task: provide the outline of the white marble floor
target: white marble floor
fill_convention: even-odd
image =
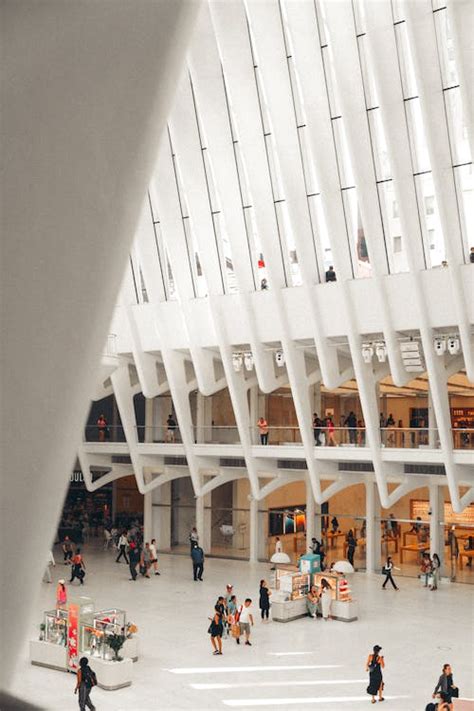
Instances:
[[[239,600],[250,595],[258,606],[258,581],[270,574],[268,565],[208,558],[203,583],[192,581],[190,558],[174,555],[161,555],[161,576],[130,583],[126,564],[115,564],[112,551],[91,550],[84,549],[88,573],[82,593],[93,598],[97,608],[118,607],[128,610],[128,618],[138,624],[142,656],[134,666],[134,681],[131,687],[113,692],[94,689],[93,698],[98,711],[131,711],[225,709],[306,708],[356,711],[369,706],[370,698],[366,695],[367,677],[364,669],[367,653],[375,643],[382,645],[386,661],[385,682],[385,706],[396,711],[419,711],[425,708],[444,661],[452,664],[456,682],[465,698],[473,700],[473,588],[467,585],[443,584],[437,592],[430,592],[413,579],[400,579],[400,592],[380,590],[381,576],[354,575],[351,585],[360,604],[360,619],[353,623],[304,619],[286,624],[256,622],[252,635],[253,647],[237,646],[233,640],[225,640],[223,657],[213,657],[207,632],[208,619],[218,594],[223,593],[226,582],[232,582]],[[28,663],[26,643],[24,657],[19,665],[13,692],[47,711],[77,709],[73,675],[32,666]],[[54,585],[43,584],[38,607],[38,626],[42,619],[42,611],[54,605]],[[56,580],[67,570],[58,564],[54,570]],[[36,627],[31,629],[31,637],[39,635]],[[474,708],[473,701],[463,708]]]

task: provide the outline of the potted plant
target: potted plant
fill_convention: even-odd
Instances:
[[[113,650],[114,654],[113,661],[120,661],[123,659],[118,655],[123,646],[126,640],[125,635],[115,633],[107,637],[107,643],[109,647]]]

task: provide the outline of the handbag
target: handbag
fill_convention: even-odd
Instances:
[[[239,638],[240,636],[240,625],[239,623],[235,623],[231,625],[231,634],[233,638]]]
[[[455,688],[451,687],[449,692],[452,698],[459,698],[459,691],[458,687]]]

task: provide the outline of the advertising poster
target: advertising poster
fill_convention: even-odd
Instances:
[[[79,607],[77,604],[71,603],[68,609],[68,625],[67,648],[67,665],[69,670],[75,671],[78,667],[78,631]]]

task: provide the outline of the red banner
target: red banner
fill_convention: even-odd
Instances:
[[[79,646],[78,633],[78,628],[79,606],[73,603],[70,603],[68,609],[68,614],[67,657],[67,665],[69,670],[76,670],[78,667],[78,650]]]

